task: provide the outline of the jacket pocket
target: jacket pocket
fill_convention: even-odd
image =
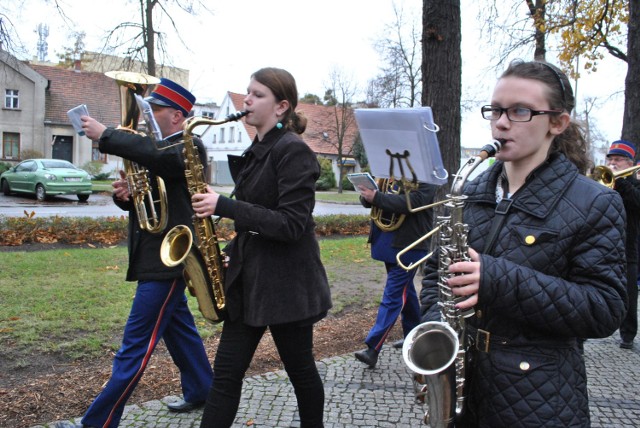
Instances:
[[[493,349],[490,354],[492,376],[488,380],[492,386],[490,403],[493,407],[492,412],[499,424],[533,427],[552,426],[556,423],[559,412],[559,382],[557,358],[553,356],[525,350],[509,348]]]
[[[518,240],[518,244],[528,247],[536,245],[541,245],[547,243],[554,243],[559,235],[558,231],[551,229],[546,229],[534,227],[526,225],[514,225],[512,229],[517,240]]]

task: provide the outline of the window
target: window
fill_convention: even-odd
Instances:
[[[212,119],[214,118],[214,113],[212,112],[207,111],[203,111],[202,114],[202,116],[207,118]]]
[[[5,92],[5,100],[4,107],[8,109],[18,109],[19,107],[19,103],[18,90],[16,89],[6,89]]]
[[[2,153],[4,158],[11,159],[18,159],[20,151],[20,134],[18,133],[4,132],[2,140]]]
[[[225,128],[221,128],[220,131],[220,142],[221,144],[225,142]]]
[[[230,142],[236,142],[235,137],[235,127],[233,126],[231,127],[230,128]]]

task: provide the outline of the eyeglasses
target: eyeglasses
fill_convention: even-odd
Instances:
[[[515,122],[528,122],[532,120],[533,116],[549,114],[559,114],[563,112],[559,110],[534,110],[523,107],[514,107],[504,108],[490,105],[481,106],[481,113],[483,118],[487,120],[497,120],[505,113],[510,121]]]

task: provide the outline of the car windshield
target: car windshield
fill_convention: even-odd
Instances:
[[[77,169],[74,165],[69,162],[61,160],[44,160],[46,161],[42,161],[44,168],[52,169],[57,168],[68,168]]]

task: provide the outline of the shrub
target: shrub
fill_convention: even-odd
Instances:
[[[352,183],[348,180],[347,175],[345,174],[342,180],[342,189],[345,190],[351,190],[355,191],[356,190]]]
[[[9,169],[13,166],[13,164],[6,162],[0,162],[0,174],[1,174]]]
[[[109,173],[102,173],[102,169],[104,165],[102,162],[96,161],[91,161],[84,164],[81,168],[91,175],[94,180],[105,180],[109,178]]]
[[[35,243],[46,244],[52,244],[57,243],[77,245],[84,244],[94,244],[113,245],[125,242],[127,238],[128,220],[127,216],[94,218],[84,217],[36,217],[34,212],[25,213],[25,217],[7,217],[0,215],[0,246],[16,246]],[[319,236],[340,235],[367,235],[369,230],[369,218],[365,215],[332,215],[330,216],[320,216],[315,219],[317,225],[316,232]],[[232,220],[224,218],[215,224],[216,233],[220,241],[229,241],[234,237],[235,233]]]
[[[27,149],[26,150],[22,150],[20,154],[20,159],[23,160],[40,158],[44,158],[44,157],[43,153],[37,150]]]
[[[316,183],[316,190],[328,190],[336,187],[336,182],[332,167],[332,160],[324,158],[318,158],[321,169],[320,176]]]

